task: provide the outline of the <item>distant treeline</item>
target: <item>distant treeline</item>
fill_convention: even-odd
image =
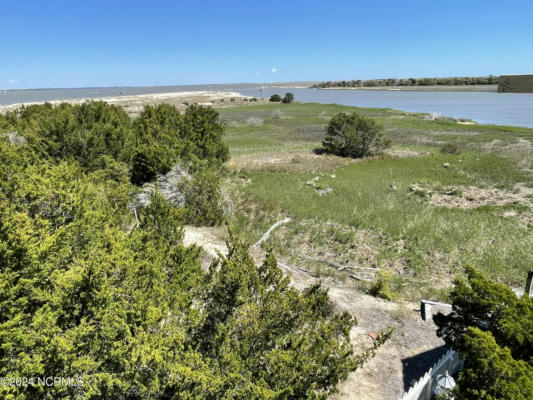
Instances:
[[[360,80],[324,81],[310,87],[312,88],[346,87],[371,87],[394,86],[436,86],[440,85],[444,86],[463,85],[497,85],[499,82],[499,77],[490,75],[485,77],[456,77],[434,78],[414,78],[398,79],[394,78],[384,79]]]

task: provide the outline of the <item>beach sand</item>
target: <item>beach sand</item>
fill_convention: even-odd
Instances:
[[[216,91],[189,91],[187,92],[177,92],[134,95],[119,96],[96,98],[69,99],[49,101],[48,103],[55,105],[64,102],[72,104],[80,104],[87,101],[102,101],[123,107],[126,112],[131,116],[137,116],[146,105],[169,104],[176,106],[178,109],[183,110],[190,104],[199,104],[218,108],[250,104],[257,104],[261,102],[268,102],[268,99],[259,98],[253,102],[251,97],[244,96],[236,92]],[[38,102],[31,103],[21,103],[4,106],[0,106],[0,112],[12,111],[24,106],[35,104],[43,104]]]

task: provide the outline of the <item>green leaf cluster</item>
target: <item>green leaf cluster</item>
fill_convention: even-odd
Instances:
[[[533,300],[526,296],[520,298],[508,287],[489,280],[472,267],[466,266],[466,270],[468,281],[457,280],[451,295],[453,310],[449,315],[438,314],[433,317],[438,327],[438,335],[444,338],[447,344],[461,353],[464,359],[465,368],[459,378],[457,391],[461,399],[529,399],[533,397]]]

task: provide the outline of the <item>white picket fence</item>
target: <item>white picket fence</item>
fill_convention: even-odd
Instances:
[[[462,366],[462,362],[459,357],[460,354],[450,349],[432,368],[427,371],[425,375],[421,378],[402,396],[401,400],[428,400],[432,399],[434,389],[436,385],[436,379],[438,375],[443,375],[447,370],[450,375],[455,374]]]

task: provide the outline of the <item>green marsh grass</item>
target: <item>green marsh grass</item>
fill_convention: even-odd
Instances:
[[[318,246],[328,245],[339,259],[343,258],[353,239],[354,231],[368,231],[374,238],[378,262],[394,259],[405,268],[407,279],[416,290],[442,298],[446,291],[437,282],[444,277],[443,285],[448,284],[463,264],[473,264],[500,282],[521,286],[526,272],[533,266],[533,228],[521,225],[516,219],[504,217],[501,208],[488,206],[467,209],[435,207],[422,197],[409,193],[413,184],[436,192],[451,187],[459,187],[452,195],[461,196],[460,186],[494,187],[510,190],[519,182],[532,186],[531,174],[518,168],[519,163],[528,163],[529,153],[481,151],[496,140],[506,145],[533,141],[533,129],[484,125],[466,125],[447,120],[427,121],[422,114],[412,114],[386,109],[361,109],[347,106],[297,103],[289,105],[263,105],[223,109],[223,117],[228,121],[244,121],[251,115],[264,119],[264,124],[258,127],[228,128],[227,142],[233,157],[275,152],[310,151],[320,145],[328,119],[337,112],[357,112],[377,119],[385,127],[386,135],[393,140],[393,150],[410,150],[419,156],[401,157],[384,157],[362,160],[340,167],[332,163],[332,169],[319,172],[288,165],[278,171],[242,168],[239,175],[230,178],[232,195],[240,200],[232,219],[236,232],[254,240],[284,214],[294,219],[273,241],[274,246],[281,254],[291,254],[298,237],[305,237]],[[461,154],[441,154],[438,149],[443,142],[457,143],[461,148]],[[329,187],[334,190],[321,196],[316,187]],[[283,118],[272,118],[272,113],[278,107],[283,113]],[[305,184],[316,176],[320,177],[315,188]],[[331,222],[347,229],[322,228]],[[395,244],[400,241],[404,244],[400,250]],[[523,213],[522,205],[515,205]]]

